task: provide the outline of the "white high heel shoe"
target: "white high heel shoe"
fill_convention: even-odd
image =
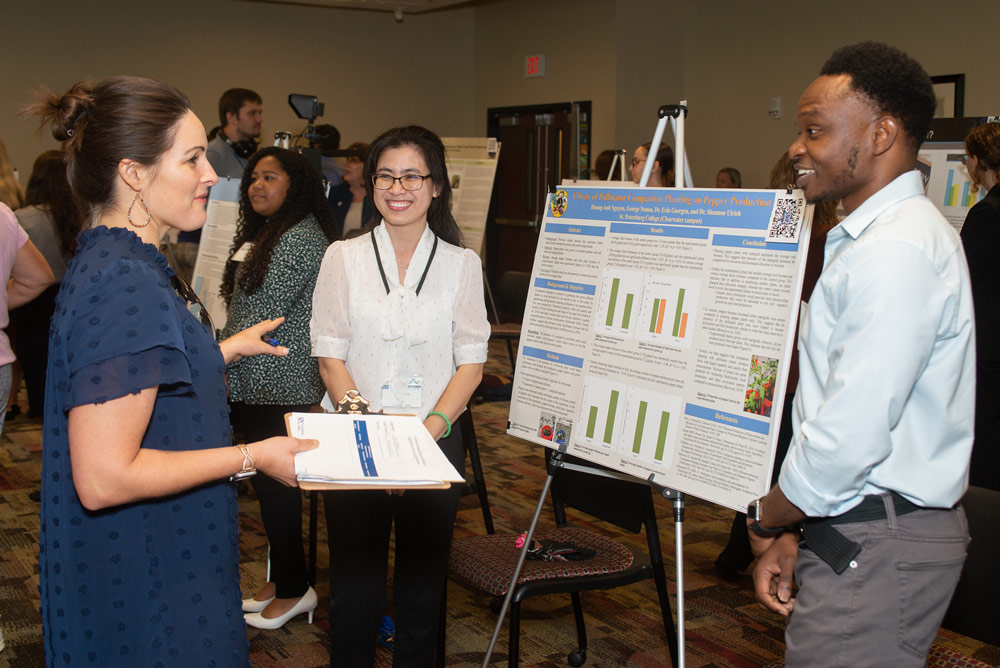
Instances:
[[[274,618],[264,618],[260,612],[246,613],[244,617],[247,625],[260,629],[272,630],[280,628],[292,618],[303,613],[308,613],[308,622],[312,624],[314,611],[318,603],[318,596],[313,588],[309,587],[307,591],[291,609],[284,614]]]
[[[263,600],[258,600],[254,598],[244,599],[242,601],[242,611],[246,613],[249,612],[262,612],[270,602],[274,600],[274,597]]]

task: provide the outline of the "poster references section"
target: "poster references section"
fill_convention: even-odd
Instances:
[[[511,434],[554,448],[566,445],[569,452],[638,477],[740,510],[749,500],[767,491],[788,368],[811,214],[800,192],[567,187],[551,194],[539,241],[525,313],[508,426]]]

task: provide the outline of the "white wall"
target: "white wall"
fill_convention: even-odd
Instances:
[[[591,100],[593,115],[591,146],[592,161],[600,151],[614,146],[616,68],[615,29],[615,4],[607,0],[508,0],[475,7],[475,88],[473,110],[477,135],[486,132],[487,108]],[[524,78],[524,56],[545,53],[547,67],[545,78]]]
[[[464,8],[408,16],[398,24],[389,13],[227,0],[175,0],[155,4],[122,0],[39,2],[20,0],[3,8],[4,57],[0,59],[0,134],[25,182],[35,155],[54,144],[46,135],[33,140],[34,123],[17,118],[17,108],[30,100],[30,91],[43,83],[60,92],[80,78],[130,73],[159,77],[186,91],[207,127],[215,125],[217,97],[226,87],[241,86],[258,90],[265,99],[265,140],[277,129],[299,131],[305,126],[287,107],[287,93],[315,94],[328,105],[324,120],[339,126],[345,142],[368,139],[387,127],[406,122],[424,123],[444,136],[483,134],[487,107],[585,100],[593,101],[592,155],[606,148],[632,148],[652,138],[658,105],[689,100],[688,149],[697,185],[712,185],[717,168],[733,165],[742,171],[747,186],[762,186],[771,165],[793,138],[794,108],[799,95],[835,47],[869,38],[891,42],[916,56],[931,74],[967,74],[966,115],[1000,114],[1000,91],[995,74],[995,0],[967,0],[959,5],[932,0],[854,0],[778,3],[770,0],[486,0]],[[523,56],[545,52],[549,71],[544,79],[523,79]],[[767,104],[772,95],[784,98],[784,117],[777,121],[767,118]]]
[[[685,40],[688,32],[686,16],[687,6],[680,0],[617,0],[615,35],[618,58],[616,70],[617,88],[616,95],[615,144],[612,148],[626,149],[628,160],[637,146],[651,141],[658,119],[658,110],[662,105],[679,103],[686,94],[685,75],[687,58]],[[662,140],[674,146],[673,138],[668,126]]]
[[[685,90],[692,106],[687,138],[697,185],[713,185],[715,172],[723,166],[735,166],[742,171],[746,187],[764,187],[770,167],[795,137],[794,118],[798,96],[817,75],[823,63],[837,47],[870,39],[891,43],[915,57],[931,75],[966,73],[966,116],[1000,114],[1000,87],[996,75],[996,38],[995,19],[998,6],[995,0],[969,0],[958,4],[932,0],[913,0],[903,3],[880,0],[841,0],[836,3],[806,0],[795,3],[725,0],[710,3],[688,0]],[[773,96],[783,97],[783,119],[773,121],[767,117],[768,100]]]
[[[302,131],[306,122],[296,118],[286,102],[288,93],[316,94],[326,105],[326,113],[318,122],[331,122],[340,129],[345,143],[372,139],[377,133],[394,125],[412,122],[425,124],[443,135],[461,136],[473,133],[473,9],[407,15],[402,23],[395,22],[392,13],[346,10],[228,0],[171,0],[154,4],[129,0],[101,0],[51,3],[20,0],[3,9],[4,58],[0,59],[0,133],[25,184],[37,154],[55,145],[47,131],[34,139],[35,121],[19,119],[17,109],[31,99],[31,91],[43,84],[60,93],[78,80],[120,74],[138,74],[162,79],[185,91],[208,130],[217,124],[217,100],[226,88],[237,86],[255,89],[264,98],[264,141],[271,144],[275,130]]]

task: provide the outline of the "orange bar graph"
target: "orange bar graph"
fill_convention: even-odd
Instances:
[[[685,337],[686,326],[688,319],[688,313],[683,313],[681,320],[681,323],[679,333],[680,339]]]
[[[665,300],[660,299],[659,302],[659,310],[655,332],[658,334],[662,333],[662,326],[664,317],[665,309]]]

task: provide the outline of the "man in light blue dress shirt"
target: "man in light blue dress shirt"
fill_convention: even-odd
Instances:
[[[848,216],[827,235],[823,272],[800,321],[800,377],[793,413],[794,437],[775,488],[749,506],[748,513],[754,552],[762,557],[754,575],[757,598],[764,607],[792,618],[786,632],[786,666],[923,666],[960,574],[969,538],[964,514],[958,503],[966,488],[973,432],[975,349],[970,279],[959,237],[924,194],[920,175],[913,168],[936,104],[931,81],[919,63],[892,47],[870,42],[837,50],[799,100],[797,113],[798,137],[788,151],[798,170],[798,183],[810,202],[840,199]],[[792,596],[792,572],[800,590]]]

